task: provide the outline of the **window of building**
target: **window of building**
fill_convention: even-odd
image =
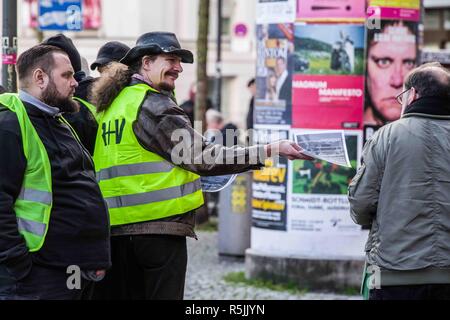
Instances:
[[[433,9],[431,10],[427,10],[425,15],[424,22],[425,30],[430,30],[428,31],[435,30],[440,30],[441,26],[441,18],[440,11],[438,10]]]
[[[446,30],[450,30],[450,9],[446,9],[444,12],[444,29]]]

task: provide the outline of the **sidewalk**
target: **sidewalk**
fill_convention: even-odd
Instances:
[[[219,256],[217,252],[217,232],[211,232],[197,231],[199,240],[188,238],[188,265],[186,279],[185,295],[184,300],[355,300],[362,299],[358,296],[350,296],[333,294],[317,293],[293,294],[289,292],[277,291],[257,288],[241,284],[231,284],[224,281],[223,276],[232,272],[245,272],[244,259],[240,259],[224,257]]]

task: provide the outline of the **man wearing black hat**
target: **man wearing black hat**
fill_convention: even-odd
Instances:
[[[290,141],[282,141],[263,146],[225,148],[220,145],[207,144],[202,136],[192,128],[188,116],[177,104],[174,96],[175,82],[183,70],[180,62],[193,63],[193,53],[181,48],[174,34],[165,32],[151,32],[143,35],[121,61],[125,65],[113,63],[109,68],[108,75],[99,79],[92,88],[93,102],[97,107],[99,124],[94,155],[94,160],[100,187],[108,205],[111,225],[112,269],[107,274],[102,290],[103,298],[122,299],[182,299],[184,294],[185,277],[187,262],[186,236],[196,237],[194,230],[194,210],[203,205],[203,196],[199,176],[238,173],[263,167],[266,157],[277,152],[291,159],[310,159],[302,154],[300,147]],[[177,159],[179,147],[186,151],[184,159]],[[173,139],[178,134],[182,134],[181,138]],[[212,161],[202,161],[212,156]]]
[[[111,41],[103,45],[99,50],[96,60],[92,63],[90,67],[93,72],[96,68],[101,75],[104,71],[106,66],[110,63],[116,61],[120,61],[126,54],[130,49],[127,45],[117,41]]]
[[[81,57],[77,49],[71,39],[62,34],[58,34],[45,40],[42,44],[52,45],[61,49],[66,52],[69,57],[70,61],[75,72],[74,77],[78,84],[78,86],[74,94],[74,98],[80,106],[79,112],[65,115],[66,120],[67,120],[76,132],[84,147],[92,154],[94,146],[94,139],[98,126],[94,117],[95,111],[95,107],[90,103],[88,98],[90,89],[95,80],[93,77],[87,76],[85,72],[82,69]]]

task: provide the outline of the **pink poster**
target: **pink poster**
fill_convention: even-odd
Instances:
[[[297,2],[297,20],[304,20],[316,21],[325,20],[337,20],[341,19],[350,20],[360,20],[365,18],[365,0],[301,0]]]
[[[28,27],[33,28],[37,28],[38,26],[38,1],[36,0],[25,0],[26,5],[27,3],[29,14]]]
[[[367,11],[367,16],[371,18],[398,20],[416,21],[420,21],[420,0],[369,0]]]
[[[84,29],[91,30],[91,29],[96,30],[100,28],[102,24],[101,7],[101,1],[99,0],[83,0],[83,23]]]
[[[356,75],[311,75],[295,74],[293,84],[293,118],[292,127],[297,128],[332,129],[362,129],[364,92],[364,76]]]

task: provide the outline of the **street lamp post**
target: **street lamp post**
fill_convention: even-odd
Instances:
[[[2,34],[2,84],[8,92],[17,92],[17,80],[15,67],[17,56],[17,0],[12,1],[3,1]]]
[[[217,42],[216,70],[215,93],[215,105],[217,110],[221,112],[222,80],[222,35],[222,0],[218,0],[217,3]]]

